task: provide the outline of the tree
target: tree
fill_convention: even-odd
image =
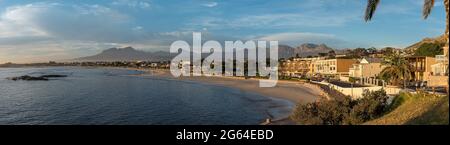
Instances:
[[[429,43],[425,43],[420,46],[420,47],[415,50],[414,55],[417,56],[426,56],[435,57],[433,56],[441,54],[443,53],[442,44]]]
[[[347,50],[347,56],[349,56],[351,58],[361,58],[368,55],[368,53],[366,49],[364,48],[358,48],[351,50]]]
[[[327,56],[329,54],[327,53],[319,53],[317,54],[321,57]]]
[[[403,84],[406,88],[406,81],[411,79],[412,75],[411,74],[412,70],[412,66],[409,63],[404,57],[397,53],[391,53],[390,55],[386,55],[383,60],[382,65],[386,67],[381,71],[380,76],[382,79],[388,82],[392,82],[395,85],[399,85],[401,80],[404,80]]]
[[[373,119],[379,117],[388,111],[388,105],[387,101],[389,97],[385,94],[387,93],[383,90],[376,91],[364,91],[362,99],[353,100],[349,97],[344,97],[341,99],[333,99],[329,100],[323,98],[316,102],[304,104],[298,104],[296,108],[295,108],[291,117],[292,120],[300,124],[307,125],[336,125],[347,124],[351,125],[356,124],[360,124]]]
[[[328,53],[328,58],[331,58],[332,59],[336,57],[336,54],[334,50],[330,50]]]
[[[382,49],[381,48],[381,52],[385,55],[392,55],[390,54],[395,53],[395,48],[390,47],[386,47]]]
[[[381,0],[368,0],[368,2],[365,14],[365,20],[366,22],[371,21],[375,12],[380,1]],[[432,9],[434,6],[434,4],[435,0],[424,0],[424,2],[422,14],[424,19],[427,19],[432,10]],[[449,40],[448,35],[449,37],[449,0],[443,0],[446,13],[446,25],[445,36],[447,37],[447,41],[446,44],[448,47]]]
[[[382,88],[381,90],[370,92],[372,91],[365,90],[361,99],[357,100],[357,104],[353,106],[353,107],[346,117],[345,116],[344,124],[360,124],[373,119],[377,118],[381,116],[387,111],[389,106],[387,101],[389,97],[388,97],[386,93]]]
[[[368,48],[367,51],[369,54],[373,54],[377,53],[377,49],[374,47],[370,47],[372,48]]]

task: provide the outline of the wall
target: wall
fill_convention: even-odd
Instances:
[[[352,66],[354,64],[358,61],[357,60],[349,59],[337,59],[337,72],[340,73],[345,73],[347,74],[349,70]]]
[[[402,90],[400,88],[384,87],[384,88],[380,86],[362,87],[354,88],[346,88],[342,87],[332,84],[325,82],[314,82],[317,83],[329,86],[334,89],[337,90],[345,95],[351,96],[353,100],[354,99],[357,99],[362,97],[365,90],[373,91],[377,91],[381,89],[384,89],[388,95],[392,95],[397,94]]]
[[[427,82],[428,82],[427,85],[431,87],[444,86],[448,86],[448,82],[449,76],[429,76]]]
[[[362,67],[363,67],[362,70],[362,76],[365,77],[374,77],[378,76],[384,67],[384,66],[381,65],[381,63],[371,63],[369,64],[363,64]]]

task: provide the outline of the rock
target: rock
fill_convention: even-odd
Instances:
[[[49,78],[62,77],[67,77],[67,75],[43,75],[40,77]]]
[[[63,77],[67,77],[67,75],[44,75],[37,77],[30,76],[26,75],[18,77],[16,77],[8,78],[8,79],[16,81],[20,80],[31,81],[46,81],[50,80],[47,78],[54,78]]]
[[[15,77],[9,79],[16,81],[20,80],[31,81],[48,81],[48,79],[44,77],[34,77],[26,75],[25,76]]]

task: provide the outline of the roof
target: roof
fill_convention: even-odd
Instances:
[[[365,60],[369,63],[381,63],[382,61],[382,59],[380,58],[364,58],[359,62],[363,62],[361,61]]]

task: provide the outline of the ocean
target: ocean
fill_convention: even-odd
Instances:
[[[204,83],[148,76],[136,76],[144,72],[124,69],[102,68],[58,67],[45,67],[41,68],[0,68],[0,125],[20,125],[24,124],[41,125],[255,125],[259,124],[269,117],[279,117],[290,113],[294,105],[290,101],[273,98],[218,85],[209,85]],[[69,76],[64,78],[52,78],[48,81],[14,81],[6,78],[25,75],[36,76],[48,74],[57,74]]]

